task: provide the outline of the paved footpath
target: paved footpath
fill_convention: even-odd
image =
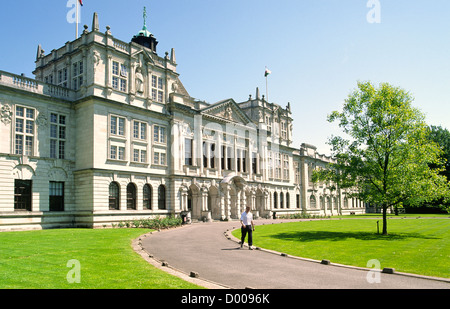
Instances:
[[[239,221],[227,222],[197,223],[179,228],[154,233],[141,238],[141,246],[147,253],[151,254],[156,261],[165,261],[169,267],[161,267],[168,269],[175,269],[187,274],[193,272],[198,274],[200,278],[228,288],[241,289],[247,288],[264,289],[450,289],[450,280],[443,281],[408,275],[377,273],[380,277],[380,283],[369,283],[367,277],[369,269],[365,269],[322,264],[318,261],[314,261],[283,256],[266,250],[250,250],[246,247],[241,249],[235,238],[227,238],[227,232],[240,227]],[[281,220],[257,220],[256,225],[265,224],[281,223]]]

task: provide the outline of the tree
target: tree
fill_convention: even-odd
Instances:
[[[353,195],[369,203],[381,206],[383,213],[383,234],[387,235],[387,210],[391,207],[401,207],[404,202],[416,206],[444,196],[448,199],[450,189],[445,177],[439,174],[443,169],[443,163],[441,157],[442,151],[438,145],[428,139],[429,131],[422,113],[411,105],[413,99],[411,95],[402,89],[383,83],[377,88],[370,82],[358,82],[358,88],[347,97],[341,112],[335,111],[328,116],[328,121],[333,122],[337,121],[346,137],[332,136],[328,142],[332,147],[333,155],[336,159],[336,163],[331,164],[330,169],[315,173],[315,179],[334,181],[341,189],[349,188]]]
[[[442,157],[445,161],[444,170],[441,174],[447,177],[447,180],[450,181],[450,131],[447,129],[440,126],[429,126],[430,131],[429,136],[430,140],[438,144],[443,150]]]

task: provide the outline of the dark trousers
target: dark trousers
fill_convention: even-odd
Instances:
[[[252,235],[252,226],[250,225],[248,225],[244,227],[241,227],[241,236],[242,234],[241,241],[241,245],[242,243],[243,245],[248,232],[248,242],[249,246],[252,246],[252,240],[253,242]]]

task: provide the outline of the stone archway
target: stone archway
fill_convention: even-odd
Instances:
[[[241,213],[246,206],[247,202],[245,191],[247,184],[245,180],[242,177],[231,174],[224,178],[220,185],[220,197],[221,220],[239,219]]]

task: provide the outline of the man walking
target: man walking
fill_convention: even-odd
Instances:
[[[254,228],[253,215],[250,210],[252,209],[248,206],[247,206],[245,211],[242,214],[240,220],[242,226],[241,229],[241,233],[242,237],[241,238],[241,248],[242,248],[247,234],[248,232],[248,240],[249,250],[253,250],[252,243],[253,242],[252,233],[255,229]]]

